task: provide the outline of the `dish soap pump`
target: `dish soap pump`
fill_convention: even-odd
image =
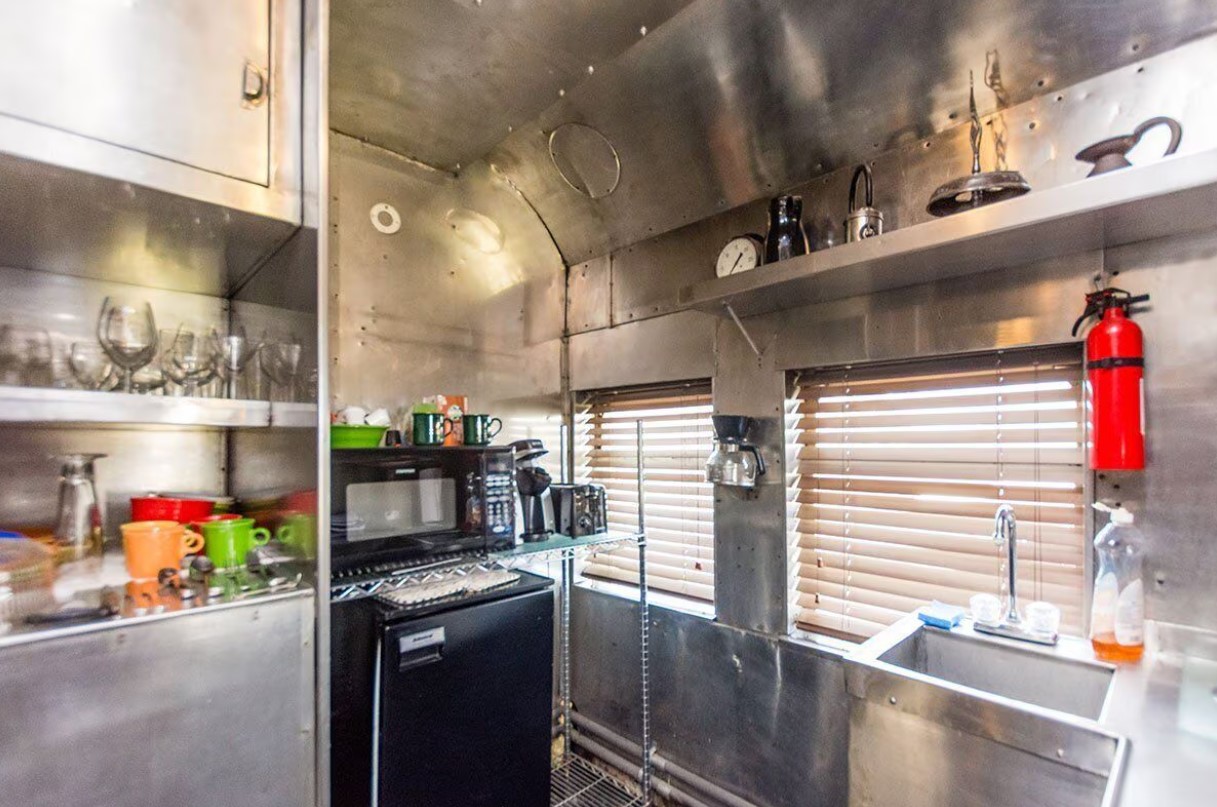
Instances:
[[[1144,551],[1144,537],[1135,526],[1133,514],[1122,507],[1112,508],[1096,502],[1093,507],[1109,514],[1110,521],[1098,534],[1094,541],[1098,562],[1092,605],[1090,636],[1095,653],[1102,660],[1112,662],[1135,662],[1141,659],[1144,646],[1144,592],[1142,578],[1142,562]]]

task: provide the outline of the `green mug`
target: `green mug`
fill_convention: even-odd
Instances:
[[[272,536],[267,529],[256,526],[253,518],[239,518],[241,519],[209,521],[196,524],[202,531],[205,543],[204,551],[218,569],[227,569],[243,566],[249,551],[255,547],[267,544]]]
[[[313,514],[299,513],[292,513],[285,517],[275,536],[277,541],[285,547],[290,553],[303,556],[310,559],[316,556],[317,537],[316,518]]]
[[[412,415],[413,421],[412,443],[416,446],[438,446],[443,444],[445,439],[452,430],[452,423],[441,414],[437,412],[417,412]]]
[[[494,437],[498,435],[504,426],[500,418],[494,418],[486,414],[465,414],[462,419],[463,427],[463,444],[471,446],[482,446],[489,445]]]

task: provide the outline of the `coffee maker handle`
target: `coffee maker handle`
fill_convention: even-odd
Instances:
[[[756,446],[750,445],[743,445],[740,447],[750,452],[755,458],[757,465],[757,476],[763,476],[766,472],[766,465],[762,455]]]

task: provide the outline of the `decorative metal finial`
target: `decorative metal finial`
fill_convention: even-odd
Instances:
[[[969,69],[969,85],[970,99],[969,103],[971,124],[970,138],[973,158],[972,173],[977,174],[981,173],[980,154],[980,149],[982,137],[982,131],[975,98],[973,71]]]

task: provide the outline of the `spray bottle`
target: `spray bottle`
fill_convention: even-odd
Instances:
[[[1136,662],[1142,657],[1144,645],[1144,591],[1142,579],[1142,563],[1145,542],[1141,532],[1133,525],[1134,515],[1122,507],[1112,508],[1096,502],[1093,507],[1109,514],[1110,522],[1097,535],[1094,542],[1098,560],[1091,615],[1091,641],[1096,654],[1100,659],[1111,662]]]

